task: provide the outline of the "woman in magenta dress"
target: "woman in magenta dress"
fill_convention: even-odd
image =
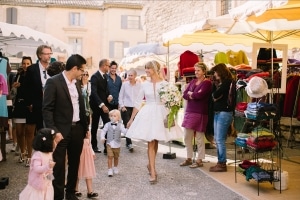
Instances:
[[[184,162],[180,163],[180,166],[188,166],[188,165],[192,168],[202,167],[203,165],[202,161],[205,157],[205,133],[208,120],[208,106],[209,100],[212,90],[212,82],[205,77],[207,70],[206,64],[199,62],[194,65],[195,69],[195,73],[196,79],[194,79],[189,83],[184,92],[183,97],[187,102],[185,113],[182,125],[185,129],[184,130],[184,141],[186,146],[187,152],[187,158]],[[192,164],[193,147],[192,142],[194,137],[194,133],[198,151],[198,156],[196,162]]]

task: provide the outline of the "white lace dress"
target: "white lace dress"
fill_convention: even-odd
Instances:
[[[160,100],[159,94],[159,90],[166,81],[162,81],[155,84],[149,81],[145,81],[142,85],[141,90],[137,98],[137,102],[135,103],[135,107],[140,109],[131,125],[126,134],[126,137],[144,140],[147,141],[157,140],[162,141],[169,141],[175,139],[182,138],[183,134],[182,130],[175,122],[175,126],[170,129],[164,127],[164,120],[169,111],[168,111]],[[143,106],[143,100],[145,97],[145,103]]]

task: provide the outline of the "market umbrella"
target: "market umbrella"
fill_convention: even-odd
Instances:
[[[134,63],[146,57],[150,57],[152,58],[161,55],[165,55],[169,52],[167,52],[167,48],[163,46],[158,43],[141,43],[143,44],[136,45],[125,49],[125,55],[123,59],[121,60],[120,65],[124,65]],[[159,59],[161,58],[156,58]]]
[[[202,53],[198,46],[190,46],[186,47],[175,45],[170,49],[164,46],[160,43],[141,43],[143,44],[136,45],[125,49],[125,57],[121,60],[120,65],[123,69],[127,70],[131,68],[135,68],[138,72],[144,73],[144,64],[149,61],[153,60],[157,61],[167,68],[167,79],[171,81],[171,74],[174,73],[175,65],[177,69],[177,64],[179,60],[179,56],[187,49],[194,51],[197,55]]]
[[[300,15],[298,14],[300,11],[300,5],[299,1],[277,0],[279,1],[248,1],[243,5],[229,11],[230,15],[227,15],[211,19],[200,20],[200,22],[205,25],[201,26],[195,26],[195,22],[173,30],[162,35],[163,40],[165,47],[174,44],[188,45],[192,43],[200,43],[211,44],[220,43],[226,45],[230,50],[232,45],[240,44],[245,46],[252,47],[254,43],[279,44],[286,44],[290,50],[299,44],[300,34]],[[285,79],[286,70],[284,68],[280,92],[285,92]],[[253,59],[256,55],[256,52],[253,53]],[[285,57],[286,60],[287,55]]]
[[[210,19],[205,19],[192,23],[180,26],[177,28],[163,34],[162,39],[165,46],[169,46],[173,44],[189,45],[193,43],[213,44],[218,43],[224,44],[228,47],[238,44],[251,47],[254,42],[262,42],[287,44],[290,49],[297,45],[300,36],[299,32],[300,26],[300,1],[286,0],[279,0],[269,1],[249,1],[242,5],[230,10],[228,15],[223,16]]]
[[[218,17],[216,18],[204,19],[197,22],[184,25],[180,26],[177,28],[162,34],[162,39],[164,46],[171,46],[177,44],[183,45],[184,46],[188,46],[193,44],[206,45],[213,46],[213,48],[221,47],[220,51],[223,48],[227,49],[233,47],[237,47],[241,48],[246,46],[249,50],[251,46],[252,48],[253,41],[248,37],[244,35],[235,35],[233,36],[225,33],[234,22],[234,20],[228,15],[226,16]],[[261,40],[254,40],[254,42],[258,42]],[[243,28],[246,29],[247,27]]]
[[[0,22],[0,48],[2,48],[4,53],[11,55],[15,55],[20,52],[23,52],[27,54],[31,54],[35,55],[36,47],[42,44],[46,44],[52,47],[53,51],[58,52],[66,53],[70,55],[72,52],[71,46],[52,36],[48,34],[41,32],[35,30],[28,27],[14,24],[10,24],[2,22]]]
[[[229,28],[226,32],[229,34],[242,34],[252,38],[258,39],[270,44],[269,47],[273,49],[275,43],[287,44],[289,49],[292,49],[294,47],[299,47],[300,31],[300,1],[283,0],[281,1],[276,1],[248,2],[241,6],[247,7],[246,11],[242,12],[243,8],[242,10],[240,7],[232,9],[229,12],[230,16],[234,19],[234,23]],[[286,69],[282,69],[282,78],[281,82],[280,93],[285,93],[286,85],[286,77],[287,51],[286,54],[283,58],[282,62]],[[248,29],[243,29],[240,24],[248,27]],[[272,71],[273,73],[273,59],[271,61]],[[256,66],[256,62],[252,65]],[[271,57],[273,58],[273,53]]]
[[[227,29],[227,34],[245,34],[246,36],[256,38],[263,41],[270,43],[279,42],[283,44],[288,44],[290,48],[291,48],[298,44],[298,41],[300,37],[300,1],[286,0],[279,0],[275,1],[269,1],[255,2],[251,1],[246,3],[240,7],[235,8],[229,11],[229,15],[233,18],[235,23],[234,22],[228,31]],[[242,29],[238,24],[239,23],[247,24],[248,29]],[[241,8],[242,7],[247,7],[246,11]]]

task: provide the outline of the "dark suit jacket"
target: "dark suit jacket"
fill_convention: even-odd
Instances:
[[[45,86],[44,90],[43,111],[43,115],[45,126],[48,128],[54,129],[56,133],[61,132],[64,138],[70,133],[72,123],[73,113],[73,108],[69,91],[64,77],[61,72],[60,74],[54,76],[48,79]],[[80,120],[80,122],[84,128],[84,132],[83,139],[85,136],[86,131],[87,133],[88,128],[85,113],[85,109],[84,100],[81,91],[79,82],[77,82],[76,85],[79,96]]]
[[[39,67],[38,63],[35,63],[27,68],[25,82],[24,82],[26,89],[26,98],[25,96],[26,103],[29,107],[29,105],[33,105],[33,108],[42,109],[43,94],[43,90],[40,73]]]
[[[24,90],[26,91],[25,96],[25,100],[26,106],[28,106],[32,105],[32,112],[28,112],[26,115],[26,122],[28,123],[32,123],[37,125],[37,129],[39,129],[43,127],[42,111],[43,91],[40,72],[38,63],[35,63],[27,68],[26,74],[24,82]]]
[[[109,106],[109,102],[108,104],[107,98],[109,95],[107,80],[107,78],[105,79],[102,77],[99,71],[98,71],[92,75],[90,80],[91,84],[91,90],[90,101],[90,105],[92,109],[96,109],[102,103],[104,103],[108,108]]]

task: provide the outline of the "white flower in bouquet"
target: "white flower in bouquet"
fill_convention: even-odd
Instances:
[[[169,109],[168,120],[168,128],[170,129],[171,126],[174,122],[175,118],[177,115],[181,105],[182,97],[181,93],[176,85],[170,84],[171,83],[166,83],[159,91],[159,95],[162,103],[164,103],[165,107]]]

